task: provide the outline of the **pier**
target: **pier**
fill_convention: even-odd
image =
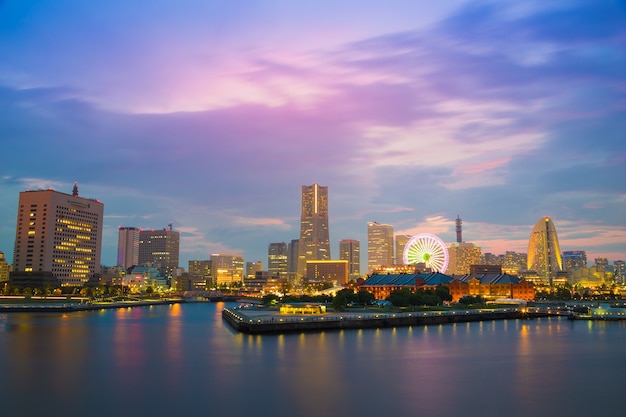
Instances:
[[[377,312],[373,311],[353,312],[334,312],[321,315],[281,315],[276,311],[266,311],[254,308],[223,308],[222,317],[231,327],[240,332],[253,334],[310,331],[375,328],[416,326],[421,325],[433,325],[466,322],[517,319],[531,319],[537,317],[546,317],[552,315],[564,315],[556,311],[552,313],[545,310],[531,310],[516,308],[507,308],[487,310],[464,310],[413,312]]]

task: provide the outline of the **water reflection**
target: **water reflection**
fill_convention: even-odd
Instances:
[[[259,336],[236,333],[221,321],[221,303],[113,310],[66,315],[1,315],[0,352],[0,404],[13,415],[55,415],[55,410],[66,410],[67,403],[91,416],[128,415],[189,415],[208,414],[247,415],[293,415],[308,417],[347,415],[370,416],[391,415],[499,415],[506,412],[506,416],[608,414],[618,403],[626,378],[613,370],[626,369],[623,347],[626,343],[626,326],[621,323],[589,324],[558,319],[501,321],[387,329],[369,329]],[[572,399],[589,397],[590,393],[602,396],[592,405],[561,401],[564,395]]]

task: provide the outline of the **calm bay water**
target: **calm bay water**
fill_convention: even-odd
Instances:
[[[206,303],[58,314],[0,314],[0,415],[21,416],[132,416],[245,415],[314,417],[333,416],[587,416],[622,415],[626,410],[626,322],[592,322],[551,319],[482,322],[452,325],[257,336],[236,333],[221,320],[222,303]]]

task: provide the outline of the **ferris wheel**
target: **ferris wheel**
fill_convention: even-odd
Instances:
[[[449,254],[444,242],[436,235],[428,233],[422,233],[412,237],[407,243],[403,252],[403,260],[405,265],[411,265],[419,263],[423,263],[429,268],[436,272],[445,273],[449,262]]]

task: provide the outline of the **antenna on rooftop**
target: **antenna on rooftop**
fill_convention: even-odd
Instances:
[[[78,197],[78,190],[77,181],[75,181],[72,193],[73,198],[74,197]]]
[[[169,230],[172,231],[173,227],[173,223],[171,221],[168,225]]]

